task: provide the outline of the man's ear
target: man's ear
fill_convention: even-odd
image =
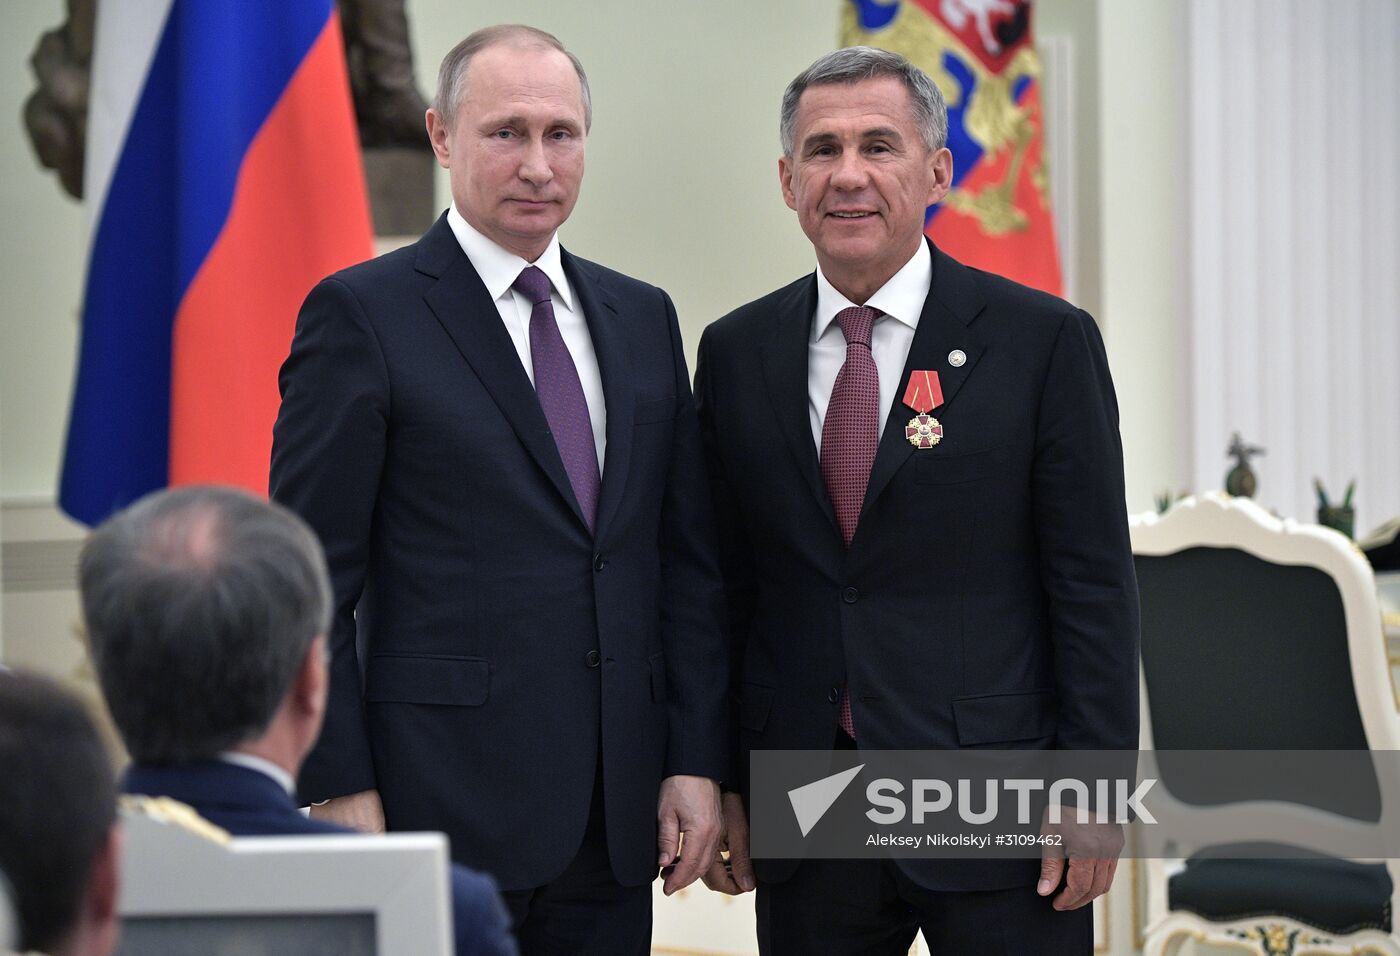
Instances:
[[[93,860],[82,905],[82,920],[88,924],[94,947],[90,952],[107,955],[115,950],[120,928],[118,906],[120,895],[120,866],[124,835],[119,821],[114,822]]]
[[[325,635],[315,637],[309,646],[294,680],[290,696],[298,711],[307,714],[316,714],[318,721],[324,712],[328,690],[329,674]]]
[[[953,159],[951,151],[945,147],[931,153],[929,159],[932,182],[928,200],[925,205],[932,205],[942,200],[950,190],[953,176]]]
[[[784,156],[779,158],[778,167],[781,190],[785,201],[789,208],[796,210],[796,198],[792,188],[793,162],[790,157]]]
[[[425,114],[425,123],[430,142],[439,165],[446,169],[450,167],[450,131],[443,117],[434,109],[429,108]]]

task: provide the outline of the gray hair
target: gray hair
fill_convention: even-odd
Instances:
[[[321,544],[307,525],[285,508],[230,488],[192,486],[151,494],[105,521],[84,545],[79,564],[80,591],[93,659],[110,712],[132,757],[140,763],[165,764],[208,758],[262,734],[281,705],[314,639],[329,632],[333,596]]]
[[[947,113],[944,97],[934,82],[927,74],[901,55],[872,47],[856,46],[837,50],[820,57],[789,84],[782,99],[780,122],[780,139],[784,156],[793,155],[796,115],[800,98],[809,87],[832,84],[851,84],[870,79],[892,77],[901,81],[909,93],[920,135],[930,151],[944,148],[947,135]]]
[[[573,66],[580,84],[586,131],[591,128],[592,107],[589,83],[581,61],[550,33],[530,26],[518,24],[504,24],[483,28],[474,32],[458,43],[447,55],[440,66],[436,91],[431,106],[450,127],[454,121],[456,110],[466,92],[466,79],[471,60],[478,53],[492,46],[505,43],[540,49],[553,49],[565,55]]]

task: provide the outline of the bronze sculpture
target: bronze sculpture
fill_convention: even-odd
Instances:
[[[1265,454],[1265,449],[1259,446],[1245,444],[1239,433],[1234,432],[1227,454],[1235,457],[1237,463],[1227,474],[1225,480],[1225,490],[1231,495],[1252,498],[1257,490],[1257,478],[1250,465],[1250,459],[1255,456]]]

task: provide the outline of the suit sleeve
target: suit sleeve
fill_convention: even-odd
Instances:
[[[699,425],[719,542],[720,567],[724,584],[726,611],[726,631],[730,665],[728,704],[728,724],[730,737],[727,743],[731,768],[725,779],[728,789],[735,789],[741,776],[738,765],[738,688],[745,650],[745,642],[756,605],[757,585],[751,550],[720,448],[717,430],[717,384],[712,331],[707,329],[699,345],[696,374],[696,397]]]
[[[511,932],[511,919],[493,879],[489,876],[458,865],[451,865],[454,936],[456,956],[518,956],[517,944]]]
[[[355,609],[364,586],[370,546],[371,524],[385,451],[389,404],[388,376],[380,345],[353,291],[333,277],[314,287],[300,311],[289,357],[280,371],[281,404],[274,430],[270,480],[270,496],[302,516],[318,535],[325,549],[334,592],[334,614],[329,641],[331,654],[329,699],[321,737],[302,769],[299,789],[302,800],[317,801],[376,787],[367,731],[356,642]]]
[[[671,337],[677,401],[672,451],[663,500],[660,541],[661,565],[661,620],[668,690],[668,742],[665,775],[686,774],[722,779],[728,772],[726,714],[728,665],[722,627],[723,595],[716,553],[712,509],[705,476],[696,411],[674,306],[663,291],[662,297]]]
[[[1047,595],[1059,707],[1058,744],[1063,749],[1136,749],[1138,741],[1138,598],[1127,524],[1118,410],[1102,339],[1092,318],[1078,309],[1065,316],[1055,340],[1039,408],[1032,488],[1042,587]]]

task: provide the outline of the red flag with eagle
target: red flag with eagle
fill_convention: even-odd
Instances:
[[[1043,144],[1043,115],[1040,94],[1041,64],[1031,39],[1031,0],[847,0],[843,8],[840,43],[844,46],[868,45],[899,53],[923,69],[936,82],[948,102],[948,144],[954,159],[953,187],[943,201],[927,210],[925,231],[939,248],[965,263],[1057,295],[1062,294],[1062,280],[1049,199]]]

